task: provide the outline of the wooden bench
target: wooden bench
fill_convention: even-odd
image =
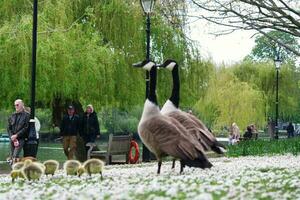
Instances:
[[[110,134],[108,144],[107,151],[96,151],[93,149],[97,146],[96,143],[88,143],[85,145],[89,147],[89,149],[87,153],[87,157],[88,159],[93,158],[99,158],[103,160],[108,164],[113,164],[128,163],[129,160],[128,157],[130,147],[130,143],[132,139],[132,135],[131,134],[127,135],[116,135]],[[112,156],[115,155],[124,155],[124,162],[120,162],[120,160],[119,159],[116,163],[112,161]]]

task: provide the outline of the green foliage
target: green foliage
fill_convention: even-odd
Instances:
[[[129,111],[130,112],[120,110],[115,108],[111,108],[111,109],[107,108],[101,112],[101,121],[104,125],[106,128],[108,133],[121,133],[128,132],[135,133],[137,132],[137,128],[142,110],[142,107],[136,107]]]
[[[228,149],[227,156],[232,157],[247,156],[252,155],[250,156],[255,156],[260,155],[258,156],[267,155],[275,155],[279,154],[282,155],[288,153],[290,153],[294,155],[298,155],[300,152],[300,138],[298,137],[294,137],[296,138],[285,139],[266,141],[268,140],[250,140],[241,142],[237,145],[232,145],[228,146]]]
[[[286,62],[290,61],[294,61],[293,62],[297,59],[296,55],[292,54],[288,51],[283,48],[279,48],[281,47],[275,41],[271,40],[267,37],[267,36],[263,35],[262,36],[258,36],[255,41],[256,44],[251,53],[249,56],[250,59],[257,61],[263,61],[274,60],[276,57],[276,55],[278,52],[282,60]],[[273,38],[277,38],[279,40],[283,43],[288,45],[292,48],[299,51],[300,49],[300,45],[296,38],[294,36],[284,32],[276,31],[271,31],[266,34]]]
[[[254,123],[258,125],[263,126],[264,122],[264,99],[262,93],[258,90],[255,89],[245,82],[240,82],[231,70],[221,69],[215,73],[217,74],[211,80],[206,95],[198,101],[194,107],[198,112],[202,113],[201,116],[204,116],[203,120],[208,122],[208,124],[213,124],[213,129],[220,129],[224,126],[228,126],[235,122],[241,127],[246,127],[249,123]]]
[[[7,111],[5,110],[1,110],[3,111],[0,111],[0,133],[5,133],[8,131],[6,130],[8,123],[8,119],[10,115],[11,114]]]
[[[36,101],[43,107],[49,107],[54,98],[59,98],[63,101],[69,99],[79,100],[83,105],[92,103],[98,111],[105,107],[114,107],[128,110],[135,106],[143,103],[145,91],[144,71],[131,68],[131,64],[144,59],[145,49],[145,18],[142,13],[139,3],[135,1],[109,0],[104,1],[88,0],[64,0],[60,1],[52,0],[39,2],[37,65]],[[32,12],[32,5],[27,1],[16,0],[1,2],[0,7],[1,15],[0,22],[1,26],[0,31],[0,77],[3,82],[0,86],[1,93],[0,98],[0,106],[6,108],[17,98],[22,98],[25,102],[29,102],[31,50]],[[191,63],[190,71],[197,68],[198,62],[194,62],[192,56],[197,59],[198,53],[191,54],[194,48],[191,44],[188,44],[180,29],[172,28],[158,13],[151,16],[152,20],[152,44],[151,53],[158,61],[167,58],[174,58],[181,63],[185,62],[185,67]],[[194,76],[196,81],[197,74],[187,72],[183,81],[188,83],[190,76]],[[161,94],[168,94],[170,86],[161,90]],[[170,76],[168,76],[166,84],[170,85]],[[6,17],[16,15],[17,17]]]
[[[36,112],[36,116],[39,120],[41,125],[41,129],[40,132],[49,132],[53,128],[52,126],[51,117],[52,113],[50,109],[37,109]]]
[[[264,113],[266,118],[269,116],[274,118],[275,114],[275,100],[276,90],[275,86],[276,80],[276,73],[274,65],[272,62],[260,62],[260,63],[248,61],[244,61],[244,62],[233,67],[232,69],[236,77],[242,82],[246,82],[254,88],[261,91],[265,100]],[[293,121],[299,121],[299,101],[300,93],[298,84],[300,77],[299,71],[290,63],[285,63],[281,68],[279,74],[279,116],[281,120],[286,121],[292,120]]]

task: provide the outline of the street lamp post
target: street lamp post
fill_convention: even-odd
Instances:
[[[35,123],[35,101],[36,71],[36,59],[37,39],[37,29],[38,9],[38,0],[34,0],[33,3],[33,19],[32,40],[32,53],[31,74],[31,106],[30,115],[29,134],[28,139],[23,149],[24,151],[24,157],[29,156],[36,157],[37,153],[38,144],[36,136]]]
[[[147,18],[146,19],[146,56],[146,60],[150,60],[150,26],[151,24],[150,19],[150,15],[153,10],[154,4],[154,0],[140,0],[141,5],[144,12]],[[149,161],[150,159],[150,152],[147,147],[143,144],[142,157],[142,161],[145,162]],[[149,73],[147,70],[146,73],[145,77],[146,83],[146,91],[145,93],[147,99],[149,87]]]
[[[37,40],[37,20],[38,4],[38,0],[34,0],[33,9],[33,20],[32,39],[32,58],[31,77],[31,117],[29,118],[34,119],[35,113],[35,91],[36,73],[36,58]]]
[[[279,138],[278,131],[279,133],[278,122],[278,118],[279,102],[278,92],[279,88],[279,71],[281,66],[282,60],[280,59],[279,52],[277,52],[276,55],[274,62],[275,63],[276,73],[276,98],[275,107],[276,105],[275,110],[275,128],[276,132],[275,139],[278,139]]]

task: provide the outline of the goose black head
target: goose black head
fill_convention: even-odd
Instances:
[[[144,60],[144,61],[137,63],[135,63],[131,66],[138,68],[142,68],[148,71],[150,71],[154,65],[155,67],[156,65],[157,64],[153,61],[149,60]]]
[[[178,66],[176,61],[171,59],[166,60],[164,63],[163,63],[157,66],[158,67],[162,68],[166,68],[171,71],[173,70],[175,66]]]

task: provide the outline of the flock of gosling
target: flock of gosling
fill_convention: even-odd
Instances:
[[[10,174],[13,183],[17,178],[29,180],[38,180],[44,175],[54,175],[58,171],[59,167],[59,163],[55,160],[48,160],[43,163],[37,162],[27,159],[27,160],[15,163],[12,167],[12,170]],[[63,168],[66,174],[67,175],[80,176],[86,172],[90,177],[92,174],[100,174],[102,180],[102,173],[104,166],[104,162],[98,159],[89,159],[83,163],[83,164],[76,160],[68,160],[64,163]]]

